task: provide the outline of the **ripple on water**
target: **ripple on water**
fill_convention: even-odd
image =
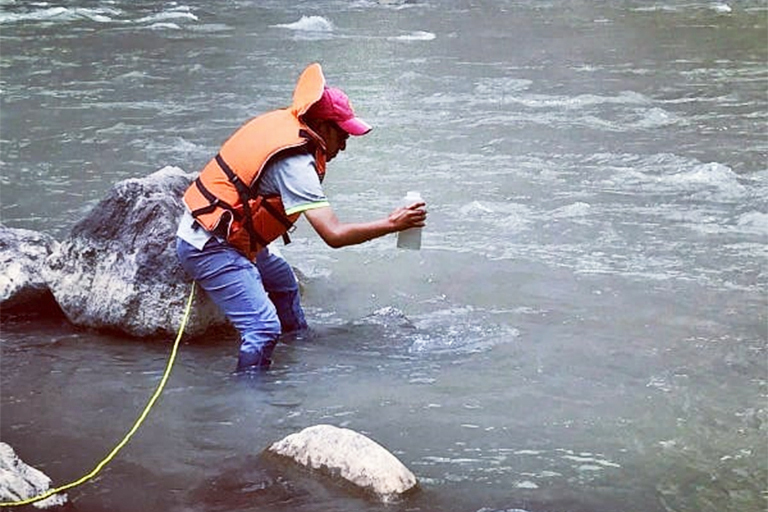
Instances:
[[[485,351],[497,345],[514,342],[519,336],[519,330],[510,326],[490,323],[486,317],[487,313],[471,307],[456,307],[443,310],[435,311],[419,317],[414,321],[417,331],[408,339],[411,343],[409,353],[415,354],[422,353],[454,353],[459,354]]]

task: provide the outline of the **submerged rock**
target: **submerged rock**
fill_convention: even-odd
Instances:
[[[41,495],[51,490],[51,479],[42,472],[24,463],[16,454],[10,445],[0,442],[0,499],[3,503],[21,501]],[[42,509],[61,506],[67,503],[67,494],[55,494],[47,498],[34,503],[35,507]]]
[[[3,270],[0,274],[0,309],[3,313],[21,311],[30,313],[47,312],[58,309],[52,296],[47,283],[42,275],[46,260],[59,244],[50,236],[30,230],[10,228],[0,225],[0,266]]]
[[[372,493],[384,502],[388,502],[415,488],[417,484],[417,480],[413,473],[385,448],[363,435],[354,431],[329,425],[316,425],[290,435],[272,445],[267,449],[268,453],[288,458],[301,465],[332,477],[339,477],[364,491]]]
[[[179,218],[183,211],[181,197],[195,176],[175,167],[166,167],[144,178],[125,180],[116,184],[107,196],[83,219],[74,226],[68,239],[64,240],[47,260],[45,277],[56,300],[68,319],[75,325],[117,331],[140,337],[175,335],[182,319],[192,283],[178,262],[175,250],[175,234]],[[191,336],[197,335],[212,327],[226,325],[226,319],[205,294],[198,290],[196,302],[185,331]]]

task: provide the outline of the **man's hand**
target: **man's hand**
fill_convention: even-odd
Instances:
[[[389,216],[389,221],[396,227],[395,231],[400,231],[411,228],[425,226],[427,212],[425,207],[426,203],[422,201],[411,204],[406,207],[400,207],[393,211]]]

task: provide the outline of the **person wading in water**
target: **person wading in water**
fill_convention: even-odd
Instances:
[[[298,282],[290,266],[281,255],[269,251],[268,244],[281,236],[287,241],[288,232],[301,214],[328,245],[335,248],[358,244],[392,233],[424,225],[426,220],[425,203],[421,201],[396,209],[386,217],[368,222],[345,223],[338,220],[321,186],[328,163],[345,149],[348,136],[361,136],[371,131],[371,125],[356,117],[347,95],[340,89],[327,86],[320,64],[307,66],[300,76],[295,88],[291,107],[268,112],[245,123],[224,144],[184,194],[185,209],[177,231],[177,254],[183,268],[213,300],[237,329],[241,338],[236,372],[253,372],[268,369],[279,335],[308,328],[300,301]]]

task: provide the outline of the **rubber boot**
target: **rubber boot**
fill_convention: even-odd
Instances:
[[[236,373],[258,373],[266,371],[270,366],[272,362],[270,358],[276,342],[275,341],[262,348],[262,350],[250,352],[240,351],[237,364]]]

